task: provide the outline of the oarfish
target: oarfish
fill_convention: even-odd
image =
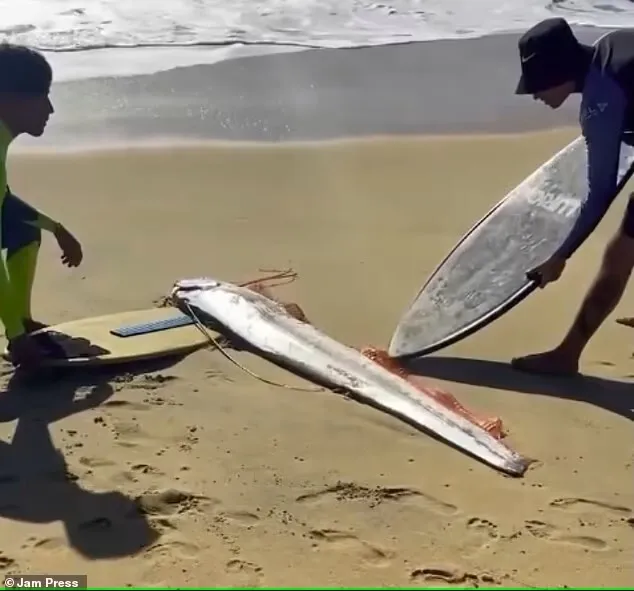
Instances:
[[[170,298],[180,310],[221,333],[226,332],[243,340],[266,358],[320,383],[344,390],[360,400],[400,417],[422,429],[427,430],[501,471],[514,475],[521,475],[526,471],[529,461],[509,448],[486,431],[427,396],[406,380],[368,358],[358,350],[340,343],[313,326],[290,315],[282,305],[250,289],[207,277],[181,280],[174,284]]]

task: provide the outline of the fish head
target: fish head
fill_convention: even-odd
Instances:
[[[191,278],[178,280],[173,286],[171,292],[171,297],[177,297],[182,296],[188,293],[212,290],[222,286],[223,282],[210,277],[200,277],[198,278]]]

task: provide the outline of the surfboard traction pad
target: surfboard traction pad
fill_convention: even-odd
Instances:
[[[49,328],[32,333],[35,340],[39,336],[45,336],[53,340],[67,355],[63,357],[54,357],[58,359],[86,359],[108,354],[112,352],[82,337],[72,337],[64,333],[55,331]],[[109,331],[113,336],[121,338],[129,338],[146,335],[157,332],[188,326],[194,324],[194,319],[178,311],[174,316],[164,319],[121,326]],[[9,351],[5,348],[3,355],[5,360],[10,361],[11,357]]]
[[[194,324],[193,319],[189,316],[179,312],[178,314],[170,318],[150,322],[134,324],[112,329],[109,333],[122,338],[126,338],[134,336],[138,336],[175,328],[182,327]]]

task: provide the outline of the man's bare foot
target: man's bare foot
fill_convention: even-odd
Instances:
[[[560,376],[572,376],[578,374],[578,359],[572,358],[556,349],[547,352],[529,355],[513,359],[511,363],[513,368],[525,372],[545,375]]]

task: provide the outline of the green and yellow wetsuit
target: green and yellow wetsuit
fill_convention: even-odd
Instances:
[[[42,228],[55,233],[58,223],[37,211],[11,193],[7,185],[7,155],[13,136],[4,123],[0,120],[0,243],[2,250],[6,250],[6,260],[0,255],[0,319],[5,327],[6,337],[11,340],[25,332],[24,322],[31,319],[30,301],[41,237]]]

